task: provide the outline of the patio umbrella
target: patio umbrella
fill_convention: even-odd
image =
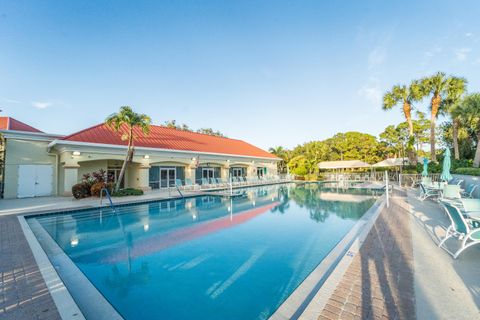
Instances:
[[[423,175],[421,176],[428,176],[428,160],[429,159],[425,158],[423,160],[423,170],[421,174]]]
[[[450,173],[451,163],[451,154],[449,149],[447,148],[445,151],[444,155],[442,172],[441,177],[441,179],[448,182],[448,181],[452,179],[452,177]]]

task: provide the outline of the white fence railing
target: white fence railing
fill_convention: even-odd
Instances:
[[[323,180],[330,181],[376,181],[385,182],[385,171],[375,171],[377,172],[357,173],[330,173],[324,174],[325,179]],[[395,182],[399,180],[399,172],[394,172],[388,171],[388,175],[389,181],[395,181]]]
[[[414,187],[418,186],[418,185],[422,179],[422,175],[420,174],[399,174],[399,180],[398,178],[399,186],[406,187]],[[429,174],[428,177],[432,180],[430,181],[434,182],[440,181],[440,175],[441,174],[438,173],[434,174]]]

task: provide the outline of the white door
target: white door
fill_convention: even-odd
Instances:
[[[51,195],[53,186],[53,167],[50,165],[18,165],[18,184],[17,197],[21,198]]]
[[[35,197],[35,189],[36,169],[36,165],[18,165],[18,190],[17,194],[18,198]]]
[[[53,167],[50,165],[37,165],[36,168],[35,194],[35,196],[48,196],[52,194],[53,174]]]

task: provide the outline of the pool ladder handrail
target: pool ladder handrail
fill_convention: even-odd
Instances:
[[[182,199],[186,199],[185,198],[183,194],[180,190],[179,186],[177,185],[175,185],[176,189],[180,195]]]
[[[102,188],[100,194],[100,205],[102,206],[103,197],[103,193],[105,190],[106,197],[109,201],[110,206],[113,212],[116,213],[116,209],[114,205],[109,192],[107,188]]]

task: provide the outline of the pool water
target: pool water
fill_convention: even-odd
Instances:
[[[375,196],[364,190],[350,190],[323,188],[321,184],[283,184],[245,189],[244,195],[232,199],[216,196],[202,196],[181,200],[163,201],[118,207],[116,215],[109,209],[99,209],[34,217],[43,227],[76,265],[121,315],[127,319],[267,319],[335,246],[374,203]]]

